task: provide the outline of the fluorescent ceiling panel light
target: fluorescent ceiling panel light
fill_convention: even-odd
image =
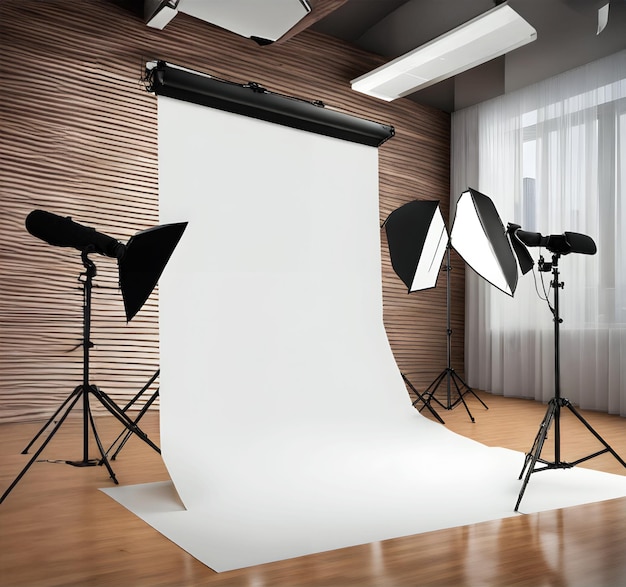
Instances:
[[[609,15],[609,8],[610,4],[608,3],[598,9],[598,17],[597,36],[604,30],[608,23]]]
[[[402,97],[470,69],[535,40],[537,34],[535,29],[508,5],[504,4],[496,7],[474,19],[420,47],[356,79],[351,82],[352,89],[387,101]]]
[[[175,17],[178,11],[177,8],[178,0],[166,0],[162,1],[158,0],[146,0],[144,3],[144,16],[146,24],[150,27],[161,30]]]
[[[305,0],[180,0],[179,11],[233,32],[247,38],[254,38],[274,41],[281,37],[311,11],[309,3]]]

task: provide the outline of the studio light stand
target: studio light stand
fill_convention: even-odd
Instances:
[[[413,406],[420,402],[424,404],[419,411],[427,407],[440,422],[444,423],[431,404],[435,404],[448,411],[462,403],[471,421],[476,422],[465,400],[466,395],[471,394],[487,409],[487,405],[451,366],[451,290],[450,285],[451,259],[451,248],[455,249],[467,264],[481,277],[508,295],[513,295],[517,282],[517,265],[503,226],[493,203],[487,196],[469,187],[458,199],[451,235],[448,235],[438,201],[430,200],[414,200],[393,211],[384,222],[393,270],[408,288],[408,293],[435,287],[444,255],[446,276],[446,344],[447,354],[446,367],[421,395],[403,374],[403,378],[417,396]],[[434,395],[445,381],[446,391],[445,404]]]
[[[93,252],[118,259],[120,282],[127,320],[131,320],[139,310],[151,293],[186,227],[187,222],[158,226],[138,233],[125,245],[113,238],[61,216],[40,210],[35,210],[29,214],[26,220],[26,227],[31,234],[55,246],[72,247],[81,251],[81,259],[85,270],[78,277],[83,293],[83,332],[81,345],[83,349],[82,383],[76,387],[57,409],[21,453],[26,455],[49,427],[54,424],[31,458],[0,498],[1,504],[30,468],[64,423],[69,414],[78,403],[82,403],[82,458],[78,460],[66,460],[62,462],[77,467],[104,465],[114,483],[119,484],[97,431],[90,404],[92,396],[122,424],[127,434],[134,434],[160,454],[160,449],[139,427],[137,423],[145,411],[133,421],[126,412],[128,406],[122,409],[105,393],[90,382],[90,350],[94,346],[90,338],[91,330],[91,307],[93,280],[97,272],[95,264],[89,257]],[[90,458],[89,452],[90,434],[98,447],[98,458]],[[146,404],[151,405],[155,398]]]
[[[569,469],[581,463],[606,453],[612,454],[622,466],[626,467],[626,463],[594,429],[577,410],[568,399],[561,397],[560,374],[560,327],[561,321],[559,303],[559,291],[565,284],[559,281],[559,268],[558,263],[562,252],[553,252],[551,263],[546,263],[540,258],[538,270],[545,272],[552,272],[552,280],[550,285],[554,292],[554,305],[552,309],[554,325],[554,363],[555,367],[554,396],[549,401],[546,413],[541,423],[531,449],[525,456],[524,465],[520,474],[519,479],[525,475],[515,508],[517,512],[531,476],[535,472],[552,469]],[[561,460],[561,412],[562,408],[567,408],[604,447],[603,449],[570,462]],[[548,460],[541,457],[542,452],[549,430],[554,425],[554,460]],[[585,247],[585,250],[570,251],[592,254],[591,249]],[[594,243],[592,252],[596,252]]]
[[[453,332],[451,326],[451,304],[450,273],[452,269],[451,262],[450,245],[449,241],[446,247],[446,262],[443,268],[446,273],[446,318],[447,316],[446,342],[447,358],[446,367],[425,390],[423,394],[425,404],[430,407],[431,400],[435,402],[443,409],[450,410],[462,403],[471,421],[476,422],[470,411],[465,399],[465,395],[470,394],[473,396],[488,410],[488,406],[484,402],[452,367],[451,360],[451,340]],[[438,389],[445,382],[446,388],[446,403],[441,402],[435,395]],[[453,399],[452,387],[456,393],[455,399]]]
[[[65,463],[78,467],[86,467],[102,464],[106,467],[113,482],[118,484],[97,431],[90,405],[90,396],[92,396],[124,425],[126,429],[135,434],[160,454],[160,450],[120,408],[112,401],[110,397],[96,386],[90,383],[89,365],[90,351],[93,345],[90,339],[91,317],[91,304],[93,279],[96,274],[96,266],[87,255],[95,251],[95,247],[88,247],[80,253],[85,270],[79,277],[83,292],[83,336],[81,345],[83,349],[83,382],[73,390],[21,453],[26,455],[32,447],[52,423],[56,421],[54,426],[29,461],[2,496],[0,502],[1,504],[36,460],[63,424],[75,405],[82,399],[82,445],[83,455],[81,460],[66,460]],[[90,429],[97,445],[100,458],[94,459],[89,457],[89,443]]]

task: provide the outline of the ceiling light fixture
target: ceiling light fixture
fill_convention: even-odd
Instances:
[[[161,30],[165,28],[178,12],[178,8],[179,0],[145,0],[144,5],[144,18],[146,23],[149,27]]]
[[[148,26],[162,30],[179,12],[230,31],[244,37],[252,39],[261,45],[270,44],[281,37],[312,11],[308,0],[230,0],[144,0],[144,20]]]
[[[535,40],[537,35],[536,30],[516,12],[506,4],[501,4],[451,31],[370,72],[351,81],[352,89],[387,101],[402,97],[475,67]]]

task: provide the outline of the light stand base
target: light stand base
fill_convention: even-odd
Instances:
[[[524,465],[518,479],[522,479],[525,471],[526,473],[514,510],[517,512],[531,475],[536,472],[552,469],[567,469],[608,452],[613,455],[618,462],[626,468],[626,463],[586,420],[566,398],[555,397],[549,401],[547,410],[538,431],[531,449],[526,455]],[[565,462],[560,459],[560,411],[562,407],[566,407],[605,448],[571,462]],[[549,461],[540,457],[549,430],[553,422],[555,426],[555,461]],[[538,467],[537,462],[544,466]]]
[[[419,394],[411,384],[411,387],[417,396],[417,400],[413,402],[413,406],[420,401],[424,404],[419,411],[426,407],[435,415],[440,422],[444,423],[440,416],[435,412],[431,404],[432,401],[436,402],[441,408],[450,410],[462,403],[472,423],[476,422],[465,401],[465,395],[471,394],[487,409],[487,405],[478,397],[472,389],[451,367],[452,346],[451,339],[453,332],[451,326],[451,296],[450,287],[451,257],[450,253],[451,245],[449,238],[446,248],[446,264],[445,268],[446,274],[446,315],[447,323],[446,336],[447,366],[428,387],[423,394]],[[444,381],[446,381],[447,399],[446,405],[434,396],[439,387]],[[453,385],[458,397],[454,402],[451,398]],[[408,381],[403,375],[404,380]]]
[[[94,346],[90,339],[91,319],[91,303],[93,280],[96,274],[96,266],[88,256],[96,250],[95,245],[89,245],[81,250],[81,259],[86,270],[79,275],[78,281],[82,284],[83,296],[83,336],[81,345],[83,349],[83,380],[61,404],[22,452],[25,455],[53,422],[54,426],[26,465],[0,498],[1,504],[29,469],[57,432],[79,400],[82,399],[83,448],[83,459],[63,462],[78,467],[105,465],[114,483],[118,483],[98,434],[89,401],[91,396],[95,397],[125,428],[128,432],[135,434],[161,455],[160,449],[137,425],[138,418],[134,421],[105,393],[96,386],[89,383],[89,371],[90,349]],[[98,448],[100,460],[89,459],[89,439],[90,429]],[[158,375],[158,370],[154,377],[136,397],[140,396]]]
[[[475,421],[465,400],[465,395],[469,394],[474,396],[482,405],[486,410],[488,407],[484,402],[453,368],[447,367],[436,378],[423,393],[425,403],[429,406],[432,400],[437,403],[442,409],[450,410],[454,408],[459,404],[462,403],[471,421],[474,423]],[[447,400],[445,404],[438,399],[435,395],[438,389],[445,380],[447,393]],[[452,387],[456,392],[457,398],[452,402]]]
[[[117,446],[110,460],[115,460],[122,449],[133,434],[132,430],[125,428],[119,435],[106,452],[107,455]],[[153,375],[143,387],[121,410],[126,413],[149,389],[152,384],[156,381],[160,374],[160,369],[157,369]],[[148,399],[137,415],[133,422],[136,426],[150,407],[159,396],[160,387],[157,388]]]
[[[406,384],[413,392],[418,398],[411,404],[414,408],[418,402],[422,402],[424,405],[417,411],[421,412],[424,408],[428,408],[430,412],[441,424],[445,424],[444,420],[441,417],[432,407],[430,404],[430,399],[424,397],[424,395],[419,392],[405,375],[404,373],[401,373],[402,377]]]
[[[160,454],[160,450],[134,422],[103,392],[94,385],[78,385],[62,403],[20,454],[28,454],[29,450],[49,427],[54,422],[54,426],[35,452],[29,461],[0,498],[0,504],[2,503],[34,463],[61,427],[69,414],[81,398],[83,399],[83,460],[64,461],[62,462],[77,467],[87,467],[99,465],[105,465],[114,484],[118,484],[117,480],[99,436],[89,404],[89,397],[93,396],[114,416],[124,425],[127,430],[135,434]],[[97,445],[100,459],[88,459],[88,437],[90,430]],[[60,414],[59,420],[55,421]]]
[[[88,460],[74,461],[65,460],[65,464],[80,468],[96,466],[102,464],[102,460],[93,459]]]

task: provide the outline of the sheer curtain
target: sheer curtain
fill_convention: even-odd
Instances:
[[[559,258],[560,279],[565,285],[560,291],[561,339],[561,393],[579,407],[626,415],[626,242],[621,228],[626,227],[626,50],[521,90],[458,112],[452,116],[452,201],[469,185],[491,197],[503,221],[519,223],[523,229],[549,235],[572,231],[592,236],[599,250],[596,255],[569,254]],[[537,262],[533,272],[521,277],[514,298],[505,295],[468,269],[466,281],[466,374],[469,385],[498,394],[548,401],[554,394],[554,321],[545,296],[552,302],[551,273],[537,271]],[[529,248],[536,262],[542,254],[548,263],[552,255],[547,249]]]

